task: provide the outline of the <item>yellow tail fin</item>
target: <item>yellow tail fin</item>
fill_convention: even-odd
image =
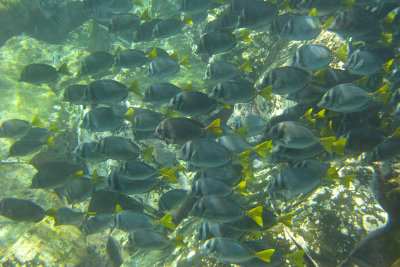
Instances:
[[[172,215],[169,213],[166,214],[166,215],[161,218],[158,222],[160,224],[170,229],[175,230],[176,227],[172,221]]]
[[[128,90],[141,97],[143,97],[143,95],[141,91],[140,92],[139,84],[137,80],[135,80],[129,85]]]
[[[156,172],[158,173],[164,177],[167,181],[167,182],[175,184],[178,183],[178,180],[176,176],[176,170],[175,168],[171,168],[165,167],[160,169]]]
[[[326,137],[320,138],[318,139],[321,144],[325,149],[325,150],[329,152],[333,152],[333,144],[336,140],[337,139],[333,136],[329,136],[331,137]]]
[[[193,82],[191,81],[182,89],[185,91],[191,91],[193,88]]]
[[[248,126],[244,126],[242,127],[241,127],[233,131],[233,134],[242,138],[242,139],[246,139],[247,136]]]
[[[248,169],[250,165],[250,163],[248,161],[250,155],[250,151],[245,151],[241,153],[240,154],[235,156],[235,160],[245,168],[243,169]]]
[[[94,169],[91,180],[93,184],[94,183],[100,183],[105,181],[105,178],[98,175],[97,171],[95,170]]]
[[[348,45],[347,43],[343,45],[335,52],[336,57],[343,62],[347,62],[348,58],[347,57],[347,52],[349,48],[348,49]]]
[[[291,213],[289,213],[279,217],[278,220],[280,222],[284,225],[288,227],[288,228],[292,228],[292,222],[293,218],[295,215]]]
[[[238,68],[246,72],[252,72],[252,68],[250,67],[250,63],[249,59],[245,59],[247,60]]]
[[[33,126],[38,127],[42,127],[44,126],[42,122],[40,120],[37,114],[33,117],[33,118],[30,123],[32,127]]]
[[[388,137],[392,138],[399,138],[400,136],[400,125],[393,133],[393,134]]]
[[[315,82],[325,85],[327,84],[326,81],[325,77],[326,71],[328,69],[324,68],[320,70],[319,70],[313,74],[312,78]]]
[[[309,12],[308,16],[313,17],[317,17],[317,12],[316,8],[314,8]]]
[[[390,60],[384,64],[383,63],[383,68],[386,73],[389,74],[390,74],[390,69],[394,61],[394,59],[392,59]]]
[[[184,243],[183,239],[183,235],[179,235],[169,241],[171,242],[171,243],[177,246],[185,248],[188,246]]]
[[[248,195],[249,193],[247,189],[247,185],[246,181],[244,181],[240,182],[237,186],[234,187],[236,190],[237,191],[244,195]]]
[[[214,120],[211,124],[206,127],[207,132],[214,133],[212,134],[218,135],[222,135],[222,129],[221,131],[220,126],[221,120],[219,119],[215,119],[217,120]]]
[[[265,99],[270,100],[271,100],[271,94],[273,86],[272,85],[267,87],[266,87],[263,89],[259,91],[258,90],[258,94],[265,98]]]
[[[326,137],[333,136],[335,134],[332,127],[332,122],[330,119],[328,126],[325,127],[321,129],[320,134],[321,137]]]
[[[244,169],[242,170],[242,174],[245,178],[249,180],[249,181],[256,182],[257,180],[254,175],[253,170],[250,168],[246,169]]]
[[[386,84],[376,91],[372,93],[372,96],[376,98],[379,101],[384,104],[388,104],[392,96],[392,92],[390,89],[388,84]]]
[[[343,6],[344,9],[348,9],[351,8],[356,0],[346,0]]]
[[[54,136],[49,137],[46,141],[46,145],[50,147],[54,147],[55,146],[54,141]]]
[[[268,153],[269,155],[272,147],[272,140],[268,140],[270,141],[266,141],[254,147],[253,150],[261,156],[265,158],[267,155]]]
[[[55,133],[59,132],[59,130],[57,126],[57,123],[55,122],[51,124],[49,131]]]
[[[285,0],[281,2],[279,6],[280,8],[280,9],[284,10],[291,11],[290,4],[290,0]]]
[[[332,24],[335,20],[335,19],[334,17],[330,17],[321,27],[326,30],[328,29],[328,27],[332,25]]]
[[[252,209],[246,212],[246,214],[256,222],[259,226],[263,227],[263,223],[262,216],[263,208],[262,206],[258,206],[258,207]]]
[[[276,249],[269,249],[264,251],[258,252],[256,252],[256,257],[260,259],[265,262],[270,262],[270,259],[273,254],[274,254],[275,250]]]
[[[222,102],[218,102],[219,105],[227,109],[231,109],[231,106],[227,103]]]
[[[122,208],[120,205],[121,204],[117,204],[114,212],[115,214],[124,210]]]
[[[174,51],[174,52],[170,54],[170,57],[175,60],[178,61],[179,61],[179,55],[178,51]]]
[[[119,52],[120,54],[121,48],[119,45],[115,50],[113,54],[114,58]]]
[[[157,49],[155,46],[147,56],[149,58],[154,59],[158,57],[157,54]]]
[[[189,61],[189,57],[187,54],[185,57],[181,59],[178,63],[186,67],[191,68],[191,65]]]
[[[140,20],[149,21],[151,20],[151,17],[150,17],[148,8],[146,8],[140,17]]]
[[[325,114],[326,110],[324,109],[323,109],[314,115],[316,116],[316,117],[320,119],[325,119]]]
[[[347,139],[345,138],[341,138],[343,139],[340,139],[332,143],[332,148],[334,152],[340,155],[344,155],[344,149],[346,145]]]
[[[184,17],[183,22],[185,22],[187,24],[192,25],[194,24],[192,20],[192,18],[191,14],[188,14]]]
[[[150,163],[154,162],[153,161],[153,157],[152,154],[154,150],[154,146],[150,146],[141,151],[141,154],[146,161]]]
[[[129,121],[133,124],[134,122],[134,108],[129,108],[127,112],[125,113],[124,118]]]

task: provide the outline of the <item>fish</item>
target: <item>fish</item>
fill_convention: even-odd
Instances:
[[[198,43],[196,53],[199,54],[205,54],[210,57],[215,54],[223,53],[228,51],[235,47],[237,41],[236,36],[230,33],[225,32],[221,31],[216,31],[214,32],[209,32],[203,35]]]
[[[81,123],[80,127],[89,131],[97,132],[112,131],[119,129],[123,123],[123,118],[115,113],[113,109],[108,107],[100,107],[93,109],[86,113]]]
[[[156,169],[156,168],[144,162],[136,160],[129,160],[122,165],[120,169],[121,173],[125,175],[128,178],[135,180],[145,180],[156,177],[161,176],[166,178],[170,182],[177,182],[177,179],[175,175],[175,169],[166,167],[160,169]]]
[[[366,76],[370,76],[378,72],[382,67],[383,62],[381,60],[377,55],[370,51],[366,51],[356,50],[350,56],[348,60],[343,66],[345,69],[354,74]]]
[[[374,147],[372,151],[367,154],[366,161],[369,162],[377,162],[390,160],[400,154],[400,138],[396,137],[391,137],[393,138],[388,138]]]
[[[256,115],[250,115],[242,117],[237,121],[236,127],[236,131],[245,127],[246,133],[246,137],[251,137],[259,135],[264,133],[266,128],[266,123],[263,118],[260,117]]]
[[[212,6],[213,2],[212,0],[181,0],[180,3],[180,10],[184,12],[192,13],[196,13],[208,10],[208,9]]]
[[[326,67],[330,64],[333,59],[333,54],[331,50],[325,46],[321,45],[313,44],[308,44],[300,47],[294,54],[291,59],[290,65],[298,67],[303,69],[307,71],[317,71]]]
[[[271,92],[274,94],[281,95],[294,93],[300,90],[306,86],[311,81],[311,77],[309,72],[298,67],[292,66],[281,67],[275,68],[269,71],[262,79],[260,83],[257,87],[259,89],[266,88],[264,87],[272,86]]]
[[[180,92],[174,96],[166,107],[170,109],[174,110],[183,115],[188,116],[195,116],[207,114],[211,112],[216,108],[217,104],[216,99],[210,98],[207,94],[197,91],[188,90],[190,91],[186,91]]]
[[[0,138],[7,138],[18,139],[24,137],[30,130],[32,126],[31,125],[29,121],[27,121],[19,119],[12,119],[1,122],[0,127]]]
[[[46,216],[46,211],[42,207],[35,203],[30,200],[25,199],[13,198],[3,198],[0,202],[0,215],[14,221],[21,222],[39,222]]]
[[[152,34],[153,39],[160,38],[158,39],[167,38],[173,36],[179,33],[185,24],[184,22],[178,19],[173,18],[169,19],[161,20],[156,23],[153,28]]]
[[[304,41],[311,40],[317,38],[321,31],[321,26],[319,22],[316,18],[308,16],[297,14],[291,13],[287,13],[279,16],[274,20],[271,26],[271,33],[274,35],[279,35],[280,37],[287,38],[294,41]]]
[[[154,20],[145,21],[141,24],[139,26],[134,33],[133,37],[133,41],[137,43],[140,42],[144,42],[151,41],[153,38],[153,29],[156,24],[162,20],[160,19],[152,19]]]
[[[228,196],[232,195],[233,192],[233,188],[229,187],[230,186],[216,179],[212,178],[203,178],[195,181],[192,185],[191,191],[193,195],[197,197],[210,196],[228,197]]]
[[[345,148],[353,152],[361,153],[362,152],[369,152],[376,147],[379,143],[383,142],[386,137],[384,133],[381,131],[364,127],[356,127],[358,128],[353,128],[349,130],[345,137],[347,139]]]
[[[115,191],[119,193],[130,194],[138,194],[147,193],[151,191],[157,187],[160,183],[160,180],[154,177],[142,180],[133,179],[125,175],[118,171],[114,171],[107,177],[107,181],[110,189]]]
[[[172,76],[176,74],[180,69],[181,64],[187,67],[190,67],[190,64],[187,56],[180,60],[179,62],[174,59],[170,57],[158,57],[152,60],[149,64],[148,71],[148,75],[151,77],[163,77]]]
[[[46,143],[50,146],[54,146],[53,142],[52,144],[53,137],[49,138],[49,142],[43,142],[42,140],[26,139],[21,139],[14,142],[10,147],[8,152],[8,156],[10,157],[14,157],[25,156],[38,152]]]
[[[172,245],[177,245],[183,247],[185,247],[182,236],[180,235],[174,238],[170,239],[164,235],[157,232],[153,230],[146,230],[140,229],[136,230],[129,234],[129,240],[130,246],[137,249],[148,250],[161,250],[166,248]]]
[[[50,83],[56,81],[59,75],[59,74],[66,75],[70,75],[66,63],[64,63],[57,69],[50,65],[41,63],[37,63],[33,64],[29,64],[22,69],[20,77],[18,81],[32,84],[36,85],[40,85]]]
[[[137,159],[140,154],[140,147],[131,140],[127,138],[116,136],[109,136],[101,139],[97,144],[95,148],[95,152],[104,155],[107,159],[124,160]]]
[[[148,60],[147,56],[143,51],[136,49],[125,49],[127,50],[122,50],[115,55],[114,60],[114,65],[128,69],[134,69],[142,66],[146,64]]]
[[[207,240],[205,244],[200,248],[214,258],[222,262],[237,263],[239,264],[253,259],[254,258],[258,258],[265,262],[270,262],[270,259],[276,249],[270,249],[260,252],[256,252],[247,246],[233,239],[220,237],[214,237],[214,238]]]
[[[75,84],[70,86],[69,86],[64,89],[62,97],[62,101],[68,102],[72,104],[79,105],[88,105],[89,103],[85,98],[85,93],[87,89],[87,85],[83,84]]]
[[[270,90],[256,90],[253,84],[247,81],[241,80],[231,80],[229,81],[224,81],[217,84],[209,95],[209,97],[214,98],[218,101],[229,104],[246,103],[251,101],[256,98],[257,95],[260,95],[267,99],[271,98],[269,97]]]
[[[122,210],[127,210],[139,212],[143,212],[144,208],[144,205],[142,200],[138,199],[135,198],[125,194],[121,194],[121,193],[117,195],[117,202],[119,206],[120,206]]]
[[[107,156],[101,153],[95,148],[98,146],[98,142],[84,142],[76,147],[73,152],[73,155],[83,158],[86,160],[91,161],[98,162],[105,161],[107,160]]]
[[[240,217],[245,214],[249,215],[249,216],[261,226],[263,225],[261,216],[262,212],[262,207],[260,206],[248,211],[244,210],[237,202],[232,199],[228,197],[206,196],[198,199],[190,212],[190,216],[199,217],[204,219],[208,221],[221,223],[228,222],[232,221]]]
[[[122,265],[124,261],[120,246],[118,241],[113,237],[109,234],[107,242],[106,247],[107,254],[110,260],[113,264],[113,266],[114,266],[118,267]]]
[[[207,221],[202,223],[196,235],[198,240],[203,241],[209,240],[210,239],[214,237],[225,237],[234,239],[238,239],[242,236],[244,235],[244,231],[236,230],[222,223],[218,223],[208,222]]]
[[[124,117],[127,120],[132,124],[134,130],[137,131],[146,132],[151,132],[152,135],[161,121],[165,119],[165,118],[164,114],[149,109],[135,108],[129,108]]]
[[[83,222],[85,214],[84,212],[76,211],[71,209],[67,207],[63,207],[58,209],[52,209],[49,213],[49,209],[46,214],[49,216],[54,218],[54,226],[65,225],[73,225],[77,226],[81,224]]]
[[[100,190],[94,191],[90,199],[88,208],[88,212],[95,213],[96,215],[105,214],[113,214],[118,203],[118,194],[115,192],[107,189],[104,189]]]
[[[341,84],[333,87],[326,92],[319,103],[316,105],[320,108],[323,108],[334,111],[338,112],[349,113],[361,111],[365,109],[371,103],[372,99],[368,92],[359,86],[351,83]]]
[[[173,219],[170,214],[165,215],[165,216],[158,220],[146,214],[130,211],[119,211],[115,216],[115,227],[121,230],[129,233],[136,230],[149,230],[153,229],[157,226],[160,225],[164,226],[173,230],[175,227],[171,220]]]
[[[92,53],[91,54],[84,58],[81,64],[81,68],[78,74],[78,76],[90,76],[97,75],[103,73],[111,68],[114,63],[114,56],[111,54],[107,52],[103,51],[102,51]]]
[[[317,104],[321,99],[324,94],[328,89],[325,86],[315,82],[311,82],[308,84],[300,90],[295,92],[288,95],[286,99],[291,100],[299,104],[309,104],[307,105]]]
[[[276,4],[270,2],[254,1],[250,1],[240,12],[238,19],[237,28],[256,28],[268,25],[273,21],[278,14],[279,10]]]
[[[172,189],[168,191],[163,193],[160,198],[159,197],[158,204],[159,210],[164,211],[170,211],[179,207],[187,200],[189,196],[189,192],[187,190],[181,189]]]
[[[100,233],[109,228],[112,226],[114,220],[114,216],[109,214],[102,214],[98,215],[92,216],[85,220],[79,227],[82,233],[86,236],[92,235],[93,234]]]
[[[118,13],[114,15],[111,19],[110,23],[108,26],[109,32],[113,32],[113,33],[125,31],[134,31],[138,28],[140,24],[140,20],[139,16],[133,13],[125,12],[121,12],[123,13]]]
[[[84,201],[91,197],[92,194],[95,188],[93,183],[92,182],[90,177],[83,177],[80,179],[74,179],[69,182],[66,184],[64,189],[66,198],[68,203],[71,204],[79,203]]]
[[[291,121],[286,121],[275,124],[265,136],[267,140],[272,140],[280,146],[288,148],[297,149],[303,149],[311,146],[315,144],[316,140],[315,136],[310,129],[301,124],[297,122]]]
[[[242,169],[243,169],[241,165],[237,164],[230,164],[230,165],[222,167],[214,168],[207,168],[202,170],[196,174],[195,179],[212,178],[220,181],[232,187],[236,186],[241,182],[243,178]]]
[[[216,62],[209,64],[206,70],[205,75],[203,79],[206,80],[220,81],[231,80],[238,77],[239,76],[241,71],[249,72],[253,71],[252,70],[249,64],[249,60],[246,60],[240,67],[228,62]]]
[[[160,104],[167,103],[177,94],[182,91],[182,89],[174,84],[165,82],[160,82],[162,83],[153,83],[150,87],[146,89],[144,98],[141,100],[144,102],[148,102]]]
[[[188,118],[182,117],[178,117],[174,118],[169,118],[162,121],[158,126],[154,134],[156,138],[163,140],[167,143],[172,143],[181,144],[186,142],[192,139],[197,138],[204,136],[208,133],[212,133],[219,134],[221,133],[219,128],[220,124],[220,120],[217,119],[208,126],[204,126],[203,124],[196,120]]]
[[[124,101],[127,97],[130,90],[137,90],[139,89],[134,89],[135,83],[132,84],[128,87],[121,83],[114,80],[104,79],[102,80],[94,81],[89,84],[86,88],[83,98],[90,104],[111,104],[118,103]]]

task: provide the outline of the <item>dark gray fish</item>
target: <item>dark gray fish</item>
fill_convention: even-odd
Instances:
[[[237,122],[236,129],[242,128],[243,127],[247,127],[246,135],[247,137],[251,137],[259,135],[264,133],[266,128],[266,124],[264,120],[260,117],[255,115],[249,115],[247,116],[241,117]]]
[[[153,38],[167,38],[175,35],[179,33],[184,25],[185,24],[182,20],[174,19],[170,19],[162,20],[155,24],[155,25],[153,29]]]
[[[161,48],[157,47],[150,47],[145,50],[145,52],[146,54],[151,56],[152,58],[161,57],[170,57],[169,53],[165,50]]]
[[[365,109],[372,101],[372,99],[367,91],[355,84],[347,83],[349,84],[341,84],[334,87],[328,90],[324,95],[321,101],[316,105],[320,108],[326,108],[326,109],[338,112],[349,113],[361,111]]]
[[[226,226],[238,231],[249,232],[258,231],[262,231],[267,229],[270,228],[278,223],[279,223],[278,217],[270,208],[264,207],[263,208],[261,216],[263,222],[263,226],[261,226],[255,222],[252,218],[246,215],[243,215],[236,219],[232,221],[228,222],[225,223]]]
[[[291,40],[298,41],[302,41],[311,40],[317,37],[321,32],[321,27],[319,21],[313,17],[300,15],[291,13],[287,13],[279,16],[276,21],[274,27],[274,33],[279,35],[281,37],[285,37]]]
[[[63,207],[58,209],[57,209],[54,214],[50,214],[51,217],[54,217],[54,222],[55,220],[54,226],[65,225],[74,225],[78,226],[79,225],[83,222],[85,214],[82,212],[76,211],[71,209],[67,207]]]
[[[158,175],[156,168],[144,162],[136,160],[129,160],[122,165],[120,169],[121,173],[125,175],[128,179],[129,178],[136,180],[145,180],[154,177]]]
[[[21,73],[21,75],[19,81],[37,85],[39,85],[52,82],[56,80],[57,79],[59,74],[68,75],[69,75],[69,73],[66,67],[66,63],[62,64],[58,70],[52,66],[45,64],[31,64],[24,67]]]
[[[311,130],[305,126],[297,122],[291,121],[286,121],[275,124],[266,135],[266,139],[273,141],[280,146],[288,148],[298,149],[302,149],[307,148],[315,144],[317,140],[315,136]]]
[[[126,210],[138,212],[143,212],[144,208],[144,206],[143,201],[139,200],[128,195],[122,194],[118,194],[117,199],[118,204],[119,204],[122,209],[122,210]]]
[[[203,35],[199,43],[198,42],[196,53],[201,54],[207,54],[208,56],[212,56],[212,55],[226,52],[233,48],[236,44],[236,36],[230,33],[225,32],[221,32],[215,31],[217,32],[210,32]]]
[[[124,175],[118,171],[114,171],[108,176],[107,181],[110,188],[120,193],[129,194],[138,194],[147,193],[153,190],[156,186],[160,184],[160,180],[156,178],[149,178],[145,180],[136,180],[131,178]]]
[[[140,150],[139,146],[129,139],[123,137],[115,136],[109,136],[101,139],[98,143],[95,149],[95,152],[103,155],[109,159],[120,160],[124,160],[137,159],[140,154]]]
[[[87,87],[87,85],[81,84],[76,84],[68,87],[64,89],[62,97],[62,101],[64,101],[68,102],[72,104],[81,105],[85,105],[89,104],[88,101],[84,98]]]
[[[112,54],[111,54],[107,52],[101,51],[100,52],[96,52],[91,54],[85,58],[83,60],[81,68],[79,75],[93,75],[100,74],[106,71],[111,68],[114,62],[114,58]]]
[[[381,143],[376,146],[367,156],[367,161],[370,162],[374,162],[385,161],[390,160],[400,154],[400,138],[398,138],[392,137],[394,138],[389,138],[385,140]]]
[[[320,0],[291,0],[289,5],[292,10],[301,12],[302,13],[306,14],[310,13],[313,8],[315,8],[317,12],[318,15],[321,16],[327,15],[339,9],[345,2],[344,0],[332,1],[326,2],[328,1]]]
[[[323,146],[319,143],[315,143],[315,144],[309,147],[302,149],[296,149],[288,148],[280,146],[276,146],[273,150],[272,148],[271,154],[273,157],[284,158],[294,160],[302,160],[315,158],[315,157],[320,155],[326,151]]]
[[[154,59],[149,63],[148,72],[150,77],[163,77],[175,75],[180,69],[180,65],[177,61],[172,58],[168,57],[159,57]]]
[[[300,194],[305,194],[309,193],[317,188],[321,183],[321,175],[313,170],[308,168],[293,168],[282,171],[273,183],[270,190],[275,199],[283,196],[284,200],[289,200],[294,198]]]
[[[128,95],[128,88],[123,84],[119,82],[114,80],[105,79],[91,82],[87,87],[85,91],[84,100],[91,104],[111,104],[118,103],[126,99]]]
[[[235,65],[231,63],[227,62],[214,62],[209,65],[206,70],[204,79],[207,80],[219,81],[230,80],[234,78],[239,75],[238,67]]]
[[[202,137],[207,133],[206,128],[203,124],[196,120],[188,118],[180,117],[176,117],[174,118],[169,118],[162,121],[158,126],[154,134],[155,137],[163,140],[168,143],[175,143],[179,144],[184,143],[192,139]]]
[[[238,22],[238,27],[243,28],[256,27],[265,26],[272,22],[278,14],[279,11],[277,5],[269,2],[257,1],[250,1],[241,11],[239,15]]]
[[[307,71],[316,71],[324,68],[328,66],[333,59],[333,55],[331,50],[325,46],[321,45],[313,44],[308,44],[300,47],[292,57],[290,65],[298,67],[303,69]]]
[[[136,14],[126,12],[128,13],[119,13],[113,16],[110,23],[108,27],[110,32],[114,32],[129,31],[134,31],[139,27],[140,23],[140,18]]]
[[[213,111],[216,107],[217,103],[215,99],[211,98],[206,94],[201,92],[195,91],[184,91],[177,94],[172,98],[167,106],[167,108],[177,111],[183,115],[190,116],[195,116],[207,114]]]
[[[88,199],[92,194],[94,190],[94,186],[90,178],[88,177],[83,177],[80,179],[75,179],[67,183],[64,189],[66,198],[69,204],[73,204],[82,202]]]
[[[353,7],[346,10],[341,10],[337,11],[334,21],[328,28],[329,31],[335,32],[343,38],[351,38],[355,41],[375,42],[381,39],[382,35],[378,18],[370,12],[364,9],[357,7]]]
[[[378,55],[370,51],[366,51],[356,50],[351,55],[348,60],[343,66],[343,67],[351,73],[358,75],[369,76],[374,74],[378,72],[382,67],[383,62],[381,60]]]
[[[196,235],[198,240],[203,241],[205,241],[214,237],[228,237],[234,239],[239,239],[242,235],[243,237],[244,232],[239,230],[236,230],[226,225],[227,224],[208,222],[203,222],[198,230],[198,232]]]
[[[221,136],[216,139],[215,141],[225,147],[234,154],[239,154],[245,151],[247,151],[251,149],[250,145],[247,141],[240,137],[235,135],[224,135],[226,136]]]
[[[307,159],[309,160],[304,160],[296,163],[294,166],[296,168],[305,168],[310,169],[316,173],[316,174],[321,176],[321,177],[326,175],[328,170],[332,167],[329,165],[331,164],[320,161],[311,159]]]
[[[233,263],[241,263],[246,262],[255,258],[259,258],[265,262],[270,262],[270,258],[274,252],[274,249],[270,249],[260,252],[256,252],[249,247],[245,245],[240,242],[233,239],[220,237],[214,237],[214,238],[207,240],[205,244],[200,248],[206,253],[219,261]]]
[[[98,215],[91,217],[83,222],[79,227],[83,234],[86,236],[93,234],[100,233],[111,227],[111,224],[112,226],[114,220],[114,216],[113,215],[105,214],[100,214],[102,215]]]
[[[82,128],[95,132],[112,131],[116,130],[122,126],[123,122],[123,118],[115,114],[112,108],[106,107],[101,107],[90,110],[85,115],[80,126]]]
[[[0,202],[0,215],[12,220],[19,222],[38,222],[42,220],[45,216],[45,211],[42,207],[35,203],[29,200],[14,198],[3,198]]]
[[[156,24],[162,20],[158,19],[153,19],[155,20],[146,21],[141,24],[134,33],[134,42],[138,43],[140,42],[151,41],[153,38],[153,29]]]
[[[148,250],[160,250],[165,248],[169,246],[169,241],[167,237],[161,234],[151,230],[139,229],[130,233],[129,238],[130,245],[134,248]]]
[[[27,121],[18,119],[12,119],[4,121],[0,124],[0,138],[7,138],[18,139],[23,137],[28,133],[31,128],[31,124]]]
[[[204,33],[215,32],[227,31],[231,31],[231,32],[236,28],[238,19],[238,15],[234,14],[230,11],[226,11],[221,13],[221,15],[216,18],[216,19],[209,22],[205,25],[203,31]]]
[[[257,92],[253,84],[247,81],[232,80],[226,81],[218,83],[213,89],[209,96],[209,97],[214,98],[219,101],[230,104],[242,103],[246,103],[251,101],[257,96]]]
[[[272,86],[272,93],[280,95],[288,94],[293,93],[301,89],[310,82],[310,76],[309,72],[303,69],[297,67],[291,66],[281,67],[275,68],[268,72],[262,79],[260,84],[256,87],[260,89],[268,86]]]
[[[125,115],[125,119],[131,122],[135,131],[146,132],[151,132],[152,137],[155,130],[161,121],[164,120],[164,114],[148,109],[137,108],[135,107],[136,108],[131,108],[128,111]],[[133,116],[132,114],[133,111]]]
[[[11,157],[25,156],[38,152],[45,144],[45,142],[36,140],[26,139],[22,139],[15,141],[10,147],[8,152],[8,156]]]
[[[299,104],[317,104],[321,99],[324,94],[328,89],[324,86],[320,84],[315,82],[311,82],[304,87],[302,89],[290,94],[286,97],[287,100],[291,100]]]
[[[353,128],[345,135],[346,140],[346,144],[345,148],[353,152],[359,152],[357,153],[366,152],[370,152],[376,146],[380,143],[384,141],[385,136],[383,132],[381,131],[365,127],[359,127]]]
[[[194,196],[199,197],[208,196],[227,197],[233,194],[233,189],[228,185],[216,179],[212,178],[201,178],[203,179],[199,179],[192,184],[192,187],[191,192]]]
[[[340,84],[350,83],[355,81],[361,78],[361,76],[353,74],[346,70],[330,68],[327,68],[324,73],[323,78],[323,80],[329,88],[333,87]]]
[[[158,205],[160,210],[163,211],[169,211],[175,209],[179,207],[187,200],[189,196],[189,192],[185,190],[181,189],[172,189],[162,194],[158,201]]]
[[[51,133],[49,129],[42,127],[31,127],[27,134],[21,139],[28,140],[32,140],[42,142],[44,145],[50,137]]]
[[[76,147],[73,153],[75,155],[84,159],[96,162],[99,162],[107,160],[107,157],[99,151],[96,148],[98,144],[98,142],[85,142]]]
[[[115,65],[121,67],[129,69],[134,69],[142,66],[145,65],[148,60],[148,59],[145,53],[137,49],[127,49],[119,52],[115,57]]]
[[[118,194],[115,192],[108,190],[97,190],[99,191],[94,191],[90,200],[88,208],[88,212],[93,212],[97,215],[102,214],[112,214],[115,212],[117,204],[118,204]]]
[[[161,82],[163,83],[155,83],[150,86],[145,92],[145,95],[143,99],[144,102],[148,102],[161,104],[168,103],[171,99],[173,97],[177,94],[182,91],[182,89],[175,85],[171,83]]]
[[[156,226],[156,220],[151,217],[150,216],[143,213],[141,213],[130,211],[119,211],[115,216],[115,224],[116,228],[129,233],[135,230],[144,229],[142,230],[150,229],[154,229]]]
[[[181,150],[181,159],[185,161],[194,166],[201,168],[207,168],[222,167],[229,164],[233,161],[234,157],[232,152],[222,145],[212,140],[206,139],[192,139],[184,144]]]
[[[117,240],[110,235],[112,234],[110,234],[106,245],[106,249],[108,257],[115,267],[118,267],[122,265],[124,261],[120,246]]]
[[[241,165],[228,165],[228,166],[216,168],[208,168],[203,170],[196,174],[195,179],[212,178],[216,180],[218,180],[232,187],[236,186],[243,178],[242,169]]]

